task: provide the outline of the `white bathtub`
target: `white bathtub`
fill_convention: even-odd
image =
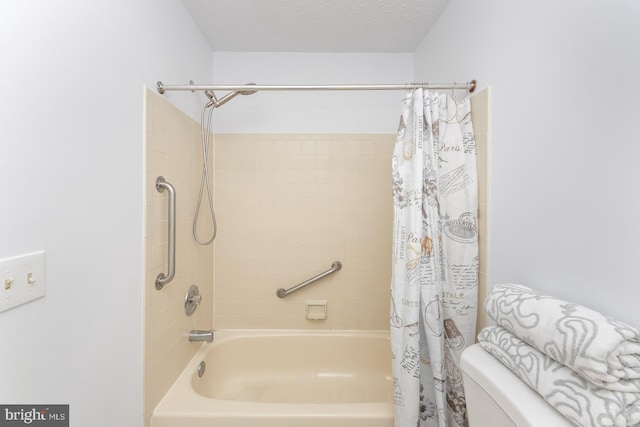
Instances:
[[[393,386],[391,374],[390,346],[388,332],[346,331],[216,331],[214,343],[204,344],[153,412],[151,422],[152,427],[238,427],[242,426],[283,427],[391,427],[393,423]],[[207,364],[203,378],[198,377],[197,370],[201,360]]]

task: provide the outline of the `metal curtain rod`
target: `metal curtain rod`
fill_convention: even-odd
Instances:
[[[253,84],[239,85],[165,85],[160,81],[157,82],[157,90],[161,95],[168,91],[214,91],[218,90],[225,91],[258,91],[308,91],[339,90],[343,91],[352,90],[405,90],[417,88],[421,88],[442,90],[465,89],[472,93],[475,89],[477,83],[475,79],[465,83],[452,83],[448,84],[426,83],[388,84],[356,85],[257,85]]]

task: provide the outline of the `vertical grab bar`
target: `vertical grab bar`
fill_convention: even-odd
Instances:
[[[161,290],[165,284],[169,283],[175,276],[175,223],[176,195],[174,187],[161,176],[158,176],[156,183],[156,187],[157,191],[162,193],[165,189],[169,192],[168,209],[168,270],[167,274],[159,273],[155,282],[155,287],[157,290]]]

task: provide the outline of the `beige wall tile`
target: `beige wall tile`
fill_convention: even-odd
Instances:
[[[145,97],[147,108],[145,142],[145,266],[144,290],[145,300],[145,361],[144,398],[145,420],[147,426],[151,412],[200,345],[188,342],[187,334],[190,329],[207,329],[213,326],[213,248],[196,245],[191,236],[191,226],[194,214],[201,170],[200,127],[196,122],[172,106],[161,97],[148,90]],[[155,279],[159,272],[167,272],[167,194],[156,192],[155,181],[160,174],[176,187],[177,200],[176,243],[176,278],[159,291],[155,290]],[[183,303],[187,288],[193,283],[197,284],[203,296],[203,302],[194,315],[187,318],[184,312]],[[207,235],[211,230],[205,210],[202,210],[200,228]]]
[[[392,210],[382,206],[390,191],[390,158],[395,135],[293,135],[216,135],[216,158],[222,168],[216,171],[216,205],[220,211],[220,238],[215,244],[215,280],[218,291],[214,302],[216,328],[359,329],[386,329],[388,325],[390,266],[390,229]],[[276,288],[291,287],[329,268],[335,259],[343,262],[343,270],[281,300],[275,296]],[[326,298],[329,307],[327,320],[311,321],[305,318],[305,300]]]

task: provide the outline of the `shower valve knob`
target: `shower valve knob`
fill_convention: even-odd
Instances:
[[[186,315],[189,316],[193,314],[197,307],[202,301],[202,297],[196,284],[190,286],[187,293],[185,297],[185,301],[184,306]]]

